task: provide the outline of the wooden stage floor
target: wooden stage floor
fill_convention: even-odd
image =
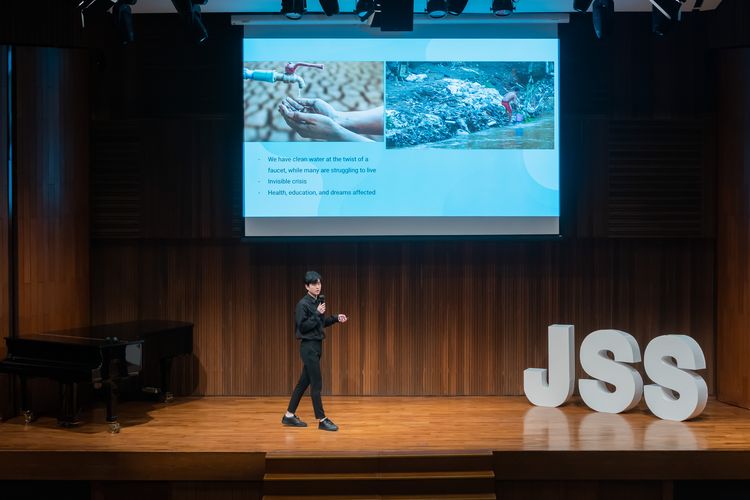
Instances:
[[[310,425],[306,428],[283,427],[280,422],[288,401],[286,397],[211,398],[178,398],[171,404],[127,402],[120,405],[119,414],[122,429],[119,434],[109,434],[104,419],[104,407],[83,414],[81,426],[69,429],[58,427],[54,416],[43,416],[28,426],[19,417],[0,423],[0,451],[21,450],[36,451],[245,452],[308,454],[333,453],[417,453],[568,450],[575,451],[692,450],[750,451],[750,411],[711,400],[702,416],[689,422],[662,421],[651,414],[644,405],[631,412],[616,415],[593,412],[580,401],[555,409],[532,406],[524,397],[324,397],[327,414],[341,428],[337,433],[318,430],[307,397],[301,404],[297,414]]]
[[[496,478],[531,479],[750,479],[750,411],[711,400],[701,418],[682,423],[659,420],[643,406],[624,415],[594,413],[579,401],[556,409],[534,407],[523,397],[328,397],[323,398],[328,416],[341,427],[334,433],[318,430],[307,396],[297,414],[311,425],[306,428],[289,428],[279,424],[287,402],[287,397],[219,398],[179,398],[169,405],[130,401],[120,405],[121,433],[109,434],[102,407],[82,415],[82,425],[72,429],[59,428],[53,416],[45,416],[26,426],[20,417],[0,423],[0,479],[23,479],[27,478],[105,480],[113,473],[121,480],[250,480],[264,477],[267,458],[348,457],[484,456],[493,462]]]

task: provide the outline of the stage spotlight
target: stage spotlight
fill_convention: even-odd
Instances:
[[[198,44],[202,44],[208,39],[208,32],[202,20],[202,14],[200,5],[205,5],[208,0],[192,0],[192,27],[193,37]]]
[[[592,9],[594,30],[598,39],[603,39],[609,36],[612,31],[614,22],[614,4],[613,0],[594,0]]]
[[[191,36],[198,44],[202,44],[207,40],[208,36],[207,30],[202,20],[200,5],[205,5],[208,0],[171,0],[175,8],[185,24]]]
[[[320,4],[326,16],[331,16],[339,13],[339,4],[338,0],[320,0]]]
[[[288,19],[297,20],[301,18],[306,10],[306,0],[282,0],[281,5],[281,13],[285,15]]]
[[[378,28],[382,31],[413,31],[414,5],[414,0],[381,0],[376,3],[375,13],[372,18],[371,27]]]
[[[652,33],[659,35],[665,35],[671,31],[678,23],[681,17],[680,2],[674,2],[674,4],[670,3],[662,3],[661,8],[654,4],[652,8]]]
[[[362,22],[366,21],[370,16],[372,16],[375,10],[375,0],[358,0],[356,4],[355,11],[356,14]]]
[[[493,0],[492,5],[492,12],[497,16],[507,16],[511,14],[514,10],[514,0]]]
[[[112,8],[112,12],[116,28],[119,33],[123,46],[133,42],[135,38],[134,33],[133,19],[131,5],[135,4],[137,0],[117,0]]]
[[[102,16],[112,8],[116,0],[80,0],[77,5],[77,9],[80,11],[81,21],[81,25],[84,29],[86,26],[86,19],[94,19],[99,16]]]
[[[574,0],[574,5],[573,7],[575,11],[580,12],[586,12],[589,8],[592,2],[592,0]]]
[[[466,6],[469,0],[448,0],[448,13],[452,15],[457,16],[461,14]]]
[[[680,11],[682,4],[685,0],[650,0],[650,1],[654,8],[658,10],[666,18],[671,21],[679,21]]]
[[[426,7],[426,12],[430,18],[441,18],[447,16],[447,0],[427,0]]]
[[[673,23],[672,21],[662,14],[663,13],[654,6],[652,9],[652,33],[659,35],[665,35],[671,30]]]

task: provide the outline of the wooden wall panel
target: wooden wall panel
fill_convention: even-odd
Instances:
[[[750,408],[750,304],[750,150],[747,145],[750,132],[750,98],[747,93],[750,82],[750,49],[745,48],[720,52],[718,89],[719,113],[718,183],[717,286],[717,397],[723,401]]]
[[[9,241],[8,192],[7,178],[8,158],[9,121],[8,99],[9,85],[7,68],[8,64],[8,47],[0,44],[0,359],[4,359],[6,355],[5,337],[9,335],[10,326],[9,305],[10,284],[9,277]],[[11,411],[9,395],[10,379],[7,375],[0,375],[0,418],[8,417]]]
[[[351,321],[329,328],[323,359],[325,391],[330,394],[369,395],[419,395],[522,394],[522,369],[547,366],[547,325],[554,323],[575,324],[578,346],[585,335],[598,328],[619,328],[635,335],[644,350],[648,340],[662,334],[679,332],[695,337],[704,350],[710,367],[702,374],[713,391],[713,244],[711,240],[635,241],[581,240],[557,242],[463,242],[303,243],[245,244],[238,242],[133,242],[129,244],[96,242],[92,254],[92,320],[96,323],[152,318],[165,318],[195,322],[195,360],[177,362],[175,381],[182,392],[203,395],[276,395],[289,393],[300,370],[298,346],[293,337],[293,308],[304,292],[302,277],[307,268],[321,271],[330,312],[345,312]]]
[[[309,268],[321,271],[330,306],[351,315],[350,323],[332,327],[324,352],[325,391],[330,394],[374,395],[521,394],[523,368],[546,365],[546,327],[553,322],[575,323],[579,341],[593,329],[613,327],[629,331],[642,343],[662,333],[682,332],[696,337],[710,362],[705,377],[714,391],[714,269],[711,142],[701,148],[701,164],[684,171],[702,191],[689,198],[687,213],[701,218],[689,231],[675,232],[670,224],[628,232],[628,241],[612,239],[608,163],[612,127],[627,122],[669,128],[674,124],[710,122],[715,112],[711,99],[686,105],[696,90],[709,87],[707,27],[711,17],[694,16],[676,36],[657,41],[649,32],[650,14],[618,15],[616,37],[595,41],[589,16],[576,16],[560,27],[561,101],[566,127],[561,133],[562,241],[314,242],[242,243],[240,219],[241,155],[241,81],[234,76],[241,56],[241,31],[222,16],[207,16],[211,42],[200,48],[186,45],[173,18],[150,15],[138,22],[138,44],[127,50],[106,48],[98,55],[93,73],[94,143],[91,307],[93,323],[157,317],[195,322],[195,359],[177,362],[174,380],[182,393],[213,395],[289,394],[300,369],[297,343],[293,339],[292,310],[304,291],[300,277]],[[652,214],[637,203],[619,212],[649,222]],[[638,152],[641,142],[632,140],[622,152]],[[638,166],[647,169],[653,158],[639,157]],[[109,161],[121,151],[120,164]],[[691,54],[681,53],[690,40]],[[615,58],[621,65],[603,64]]]
[[[17,182],[19,277],[19,330],[21,334],[86,325],[89,320],[89,198],[88,184],[89,158],[88,54],[84,51],[45,48],[17,47],[15,51],[17,131],[15,162]]]
[[[9,333],[9,294],[10,290],[9,273],[9,236],[8,191],[8,157],[9,121],[8,98],[9,86],[7,69],[8,65],[7,46],[0,45],[0,359],[5,357],[5,343],[4,339]]]

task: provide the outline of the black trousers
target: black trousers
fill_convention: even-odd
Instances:
[[[322,385],[322,377],[320,367],[320,359],[322,355],[322,340],[301,340],[300,353],[302,361],[304,365],[298,382],[294,390],[289,403],[288,410],[291,413],[295,413],[302,397],[309,385],[311,389],[310,394],[316,419],[323,419],[325,415],[322,403],[321,395]]]

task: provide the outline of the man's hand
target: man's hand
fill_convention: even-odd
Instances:
[[[324,115],[300,112],[288,107],[284,101],[278,107],[279,111],[286,122],[294,131],[304,138],[314,139],[328,141],[342,141],[341,127],[330,118]]]
[[[319,314],[324,314],[326,309],[326,307],[325,303],[321,303],[317,306],[317,310]]]
[[[339,323],[344,323],[349,320],[348,319],[346,315],[344,314],[338,314],[337,318]]]
[[[338,122],[339,114],[332,106],[322,99],[316,98],[312,99],[308,98],[297,98],[287,97],[281,102],[290,110],[304,113],[319,114],[328,117],[337,122]]]
[[[371,140],[353,132],[343,127],[331,118],[322,114],[308,113],[297,111],[289,106],[285,100],[278,105],[278,109],[281,115],[291,129],[304,138],[334,142],[372,142]]]

